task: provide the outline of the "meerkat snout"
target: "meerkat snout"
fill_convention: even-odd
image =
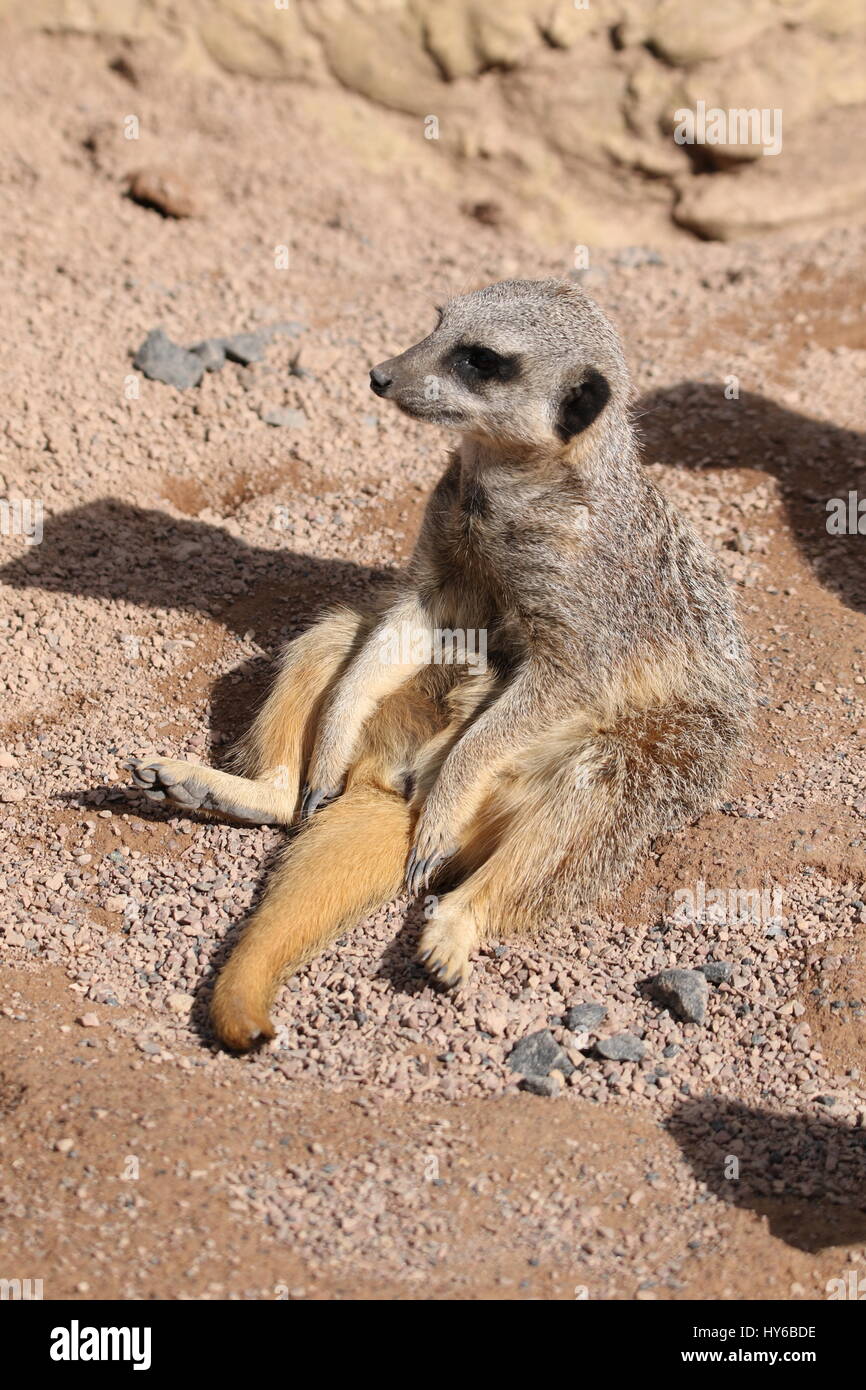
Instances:
[[[371,389],[410,416],[479,436],[531,445],[563,446],[596,422],[612,402],[626,404],[630,390],[627,371],[615,331],[600,310],[571,281],[505,281],[454,299],[438,310],[438,322],[431,333],[408,350],[375,366],[370,373]]]
[[[375,394],[381,397],[385,396],[392,379],[381,367],[374,367],[370,372],[370,385]]]

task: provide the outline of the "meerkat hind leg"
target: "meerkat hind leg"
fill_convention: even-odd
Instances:
[[[565,752],[561,739],[532,749],[514,763],[517,772],[495,788],[474,829],[467,848],[476,865],[456,888],[444,895],[422,934],[417,954],[428,970],[441,984],[459,988],[470,978],[472,953],[489,938],[537,930],[552,919],[566,918],[614,890],[631,864],[652,820],[655,791],[648,776],[641,776],[624,739],[603,735],[576,737]]]
[[[313,741],[317,720],[326,695],[350,659],[358,639],[372,620],[360,612],[343,608],[325,617],[286,646],[273,687],[249,729],[232,755],[230,772],[192,763],[150,756],[129,759],[134,784],[154,804],[168,804],[182,809],[229,817],[246,824],[291,824],[296,817],[301,778]]]
[[[386,699],[364,729],[358,759],[348,774],[346,790],[341,797],[304,822],[271,878],[261,905],[251,918],[215,986],[211,1015],[217,1034],[225,1044],[239,1051],[273,1035],[269,1012],[281,982],[369,912],[399,893],[417,811],[404,795],[405,770],[437,728],[440,719],[435,704],[414,682]]]
[[[289,824],[294,818],[297,796],[294,790],[287,792],[276,782],[244,778],[202,765],[153,757],[131,759],[129,763],[134,785],[153,803],[172,805],[186,811],[201,811],[229,817],[247,824]]]

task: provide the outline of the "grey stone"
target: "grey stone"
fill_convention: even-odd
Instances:
[[[547,1077],[550,1071],[555,1069],[567,1076],[574,1072],[574,1067],[564,1050],[557,1042],[549,1030],[540,1030],[520,1040],[512,1050],[508,1058],[508,1065],[511,1070],[527,1076],[540,1076]]]
[[[587,1001],[573,1006],[567,1013],[564,1020],[565,1026],[571,1031],[576,1033],[592,1031],[607,1015],[606,1007],[597,1002]]]
[[[245,366],[263,360],[271,336],[269,331],[250,333],[240,333],[218,340],[224,348],[226,355],[230,360]]]
[[[723,961],[712,961],[698,967],[699,972],[704,975],[710,984],[716,985],[730,981],[733,971],[733,966],[731,962]]]
[[[602,1057],[608,1060],[637,1062],[642,1060],[646,1052],[646,1048],[643,1042],[633,1034],[628,1032],[621,1032],[599,1042],[596,1046],[597,1053]]]
[[[548,1097],[558,1095],[562,1088],[562,1083],[558,1077],[530,1074],[525,1076],[520,1084],[522,1089],[537,1095]]]
[[[210,338],[196,344],[189,350],[201,358],[206,371],[213,372],[220,370],[226,362],[226,350],[222,339],[216,338]]]
[[[198,385],[204,373],[204,364],[198,355],[172,342],[161,328],[150,331],[133,358],[133,366],[142,372],[147,378],[171,385],[182,390]]]
[[[705,1016],[709,990],[707,977],[701,971],[673,968],[661,972],[648,982],[650,993],[662,1005],[683,1021],[701,1023]]]
[[[280,427],[298,429],[304,428],[307,423],[307,416],[303,410],[287,407],[278,407],[276,408],[263,408],[260,412],[260,417],[264,423],[274,427]]]

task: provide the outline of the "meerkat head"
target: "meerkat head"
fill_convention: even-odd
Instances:
[[[371,388],[378,396],[391,400],[408,415],[498,442],[563,448],[613,409],[621,420],[630,392],[627,370],[616,333],[598,307],[570,281],[503,281],[456,298],[438,310],[439,320],[432,332],[415,346],[371,369]]]

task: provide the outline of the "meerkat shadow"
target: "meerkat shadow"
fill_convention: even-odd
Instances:
[[[387,981],[393,991],[411,997],[417,996],[436,988],[429,974],[416,958],[418,944],[427,916],[423,899],[404,902],[402,897],[399,901],[401,912],[400,919],[395,925],[394,933],[385,946],[376,969],[376,977]]]
[[[866,434],[815,419],[755,393],[741,391],[737,399],[726,399],[724,384],[689,381],[644,395],[634,409],[645,463],[667,463],[698,472],[730,468],[751,469],[777,478],[792,535],[798,548],[820,583],[853,610],[866,611],[866,568],[863,564],[863,535],[828,532],[829,505],[836,499],[847,506],[851,491],[866,499]]]
[[[721,1201],[764,1217],[772,1234],[794,1248],[812,1253],[836,1246],[863,1243],[866,1238],[866,1130],[855,1128],[828,1113],[818,1118],[761,1111],[738,1102],[707,1095],[679,1105],[665,1124],[696,1176]]]
[[[254,631],[256,643],[271,653],[302,630],[332,603],[362,603],[390,577],[389,572],[338,560],[324,560],[277,546],[272,550],[250,545],[228,530],[193,518],[179,518],[110,498],[104,498],[44,519],[43,539],[0,569],[0,582],[18,591],[31,589],[131,605],[150,612],[184,611],[213,622],[218,636],[220,627],[241,636]],[[272,665],[269,656],[254,656],[217,679],[211,691],[211,740],[216,748],[242,734],[265,690]],[[117,624],[134,632],[134,620],[120,613]]]

